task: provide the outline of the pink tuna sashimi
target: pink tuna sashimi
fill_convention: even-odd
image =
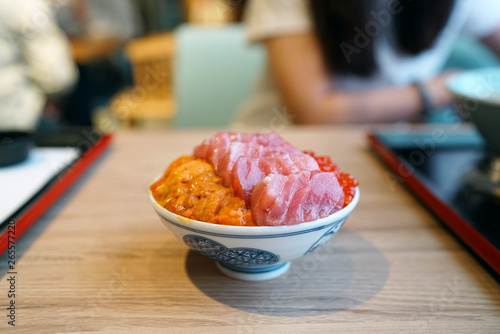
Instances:
[[[236,136],[237,140],[233,140],[236,141],[265,146],[279,146],[285,149],[290,150],[290,153],[301,152],[293,146],[282,138],[277,133],[273,132],[266,134],[254,134],[234,133],[230,132],[230,134],[236,134],[240,136]]]
[[[275,202],[271,208],[267,212],[266,225],[286,225],[287,223],[286,217],[289,211],[293,211],[294,208],[290,207],[296,193],[301,190],[309,188],[309,180],[310,172],[306,173],[298,173],[285,176],[285,184],[281,192],[280,196],[277,197]],[[303,222],[304,220],[300,218],[300,213],[297,213],[297,217],[293,217],[292,222]],[[293,202],[300,207],[300,203]]]
[[[301,151],[286,141],[275,132],[272,132],[268,134],[263,134],[251,135],[249,136],[254,136],[257,144],[262,145],[268,147],[280,147],[282,151],[291,154],[304,154]]]
[[[234,132],[219,132],[213,136],[203,141],[201,145],[197,146],[194,150],[194,157],[198,159],[204,159],[212,164],[216,168],[222,157],[227,151],[231,143],[236,142],[246,143],[253,146],[256,145],[261,145],[267,147],[281,147],[280,152],[283,152],[291,154],[301,154],[302,152],[284,140],[277,134],[273,132],[268,134],[245,134]]]
[[[282,154],[284,155],[257,157],[246,156],[240,157],[234,165],[231,175],[232,185],[236,195],[244,199],[249,206],[251,194],[256,184],[266,176],[273,174],[288,175],[300,172],[306,170],[319,170],[319,167],[315,159],[305,154],[295,156],[294,155]]]
[[[230,144],[226,152],[220,159],[217,165],[216,170],[219,176],[221,177],[223,185],[228,187],[232,184],[231,176],[234,166],[238,159],[243,156],[252,156],[258,158],[265,154],[264,153],[265,147],[261,145],[251,145],[247,143],[235,142]]]
[[[330,172],[312,171],[309,185],[311,189],[306,199],[302,203],[302,210],[304,214],[304,221],[310,221],[326,217],[343,208],[345,199],[343,190],[339,183],[336,173]]]
[[[316,160],[310,156],[301,152],[303,154],[297,155],[282,155],[275,157],[279,165],[281,170],[281,174],[286,175],[296,173],[300,171],[311,171],[320,169],[318,164]]]
[[[259,166],[261,159],[257,158],[249,157],[240,157],[235,164],[232,171],[231,176],[232,183],[234,192],[235,195],[245,200],[247,207],[249,204],[250,196],[253,189],[255,185],[265,177],[261,167]]]
[[[282,175],[271,175],[258,182],[253,191],[251,197],[251,207],[253,219],[256,225],[266,226],[267,224],[268,213],[276,203],[277,200],[280,196],[286,184],[287,177]]]
[[[218,174],[222,179],[222,184],[228,187],[230,186],[235,182],[232,178],[232,174],[234,166],[239,158],[244,157],[249,157],[257,159],[264,157],[271,157],[284,155],[288,154],[288,148],[281,146],[265,146],[257,144],[253,144],[240,142],[232,142],[229,146],[225,154],[216,163],[216,170]],[[294,162],[290,160],[290,162],[282,161],[283,166],[288,167],[294,166]],[[302,160],[309,159],[315,160],[314,159],[301,152],[299,153],[307,157]],[[299,165],[308,165],[305,162],[300,162]],[[278,162],[277,167],[281,169],[281,165]],[[298,161],[301,159],[295,159]],[[311,165],[310,160],[309,165]]]
[[[344,196],[343,191],[334,173],[315,170],[316,171],[302,171],[296,174],[284,175],[269,175],[256,184],[250,199],[250,205],[255,223],[262,226],[279,225],[292,225],[304,222],[311,221],[326,217],[341,209],[344,203]]]
[[[201,145],[195,147],[193,156],[198,159],[204,159],[210,163],[217,169],[217,164],[220,159],[225,153],[232,142],[237,141],[238,137],[237,135],[231,135],[231,133],[225,132],[218,132],[217,134],[210,138],[204,140]]]

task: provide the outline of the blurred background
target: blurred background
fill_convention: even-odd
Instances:
[[[31,20],[32,29],[52,30],[46,34],[58,35],[53,30],[47,28],[49,18],[55,21],[67,40],[75,70],[57,54],[59,45],[52,48],[48,38],[37,46],[36,53],[45,53],[50,61],[57,61],[61,72],[67,72],[53,79],[62,83],[55,89],[42,89],[47,98],[38,127],[47,128],[63,125],[85,126],[94,125],[107,132],[120,127],[220,126],[230,123],[231,113],[248,93],[249,85],[262,60],[261,50],[246,45],[240,23],[243,1],[208,0],[29,0],[17,8],[11,5],[4,5],[2,9]],[[0,70],[0,83],[2,87],[12,86],[8,72]],[[30,38],[20,26],[18,39]],[[59,38],[58,44],[66,43],[65,38]],[[199,119],[200,114],[212,116]],[[40,74],[55,77],[54,73]],[[198,114],[190,113],[194,110],[201,110]],[[27,120],[27,116],[16,116]],[[34,59],[39,63],[46,60]]]
[[[6,41],[13,38],[29,40],[31,31],[46,30],[55,37],[47,37],[32,48],[37,57],[33,57],[33,63],[57,62],[58,73],[39,73],[42,83],[50,77],[54,81],[31,88],[44,94],[42,115],[36,126],[46,128],[61,126],[95,126],[105,132],[128,127],[157,128],[182,127],[224,127],[230,125],[236,111],[250,95],[256,78],[265,66],[265,53],[261,44],[249,44],[246,38],[242,21],[245,0],[27,0],[16,7],[3,1],[3,16],[9,16],[8,11],[22,14],[30,22],[18,22],[17,34],[4,35]],[[458,40],[448,61],[448,67],[471,67],[498,64],[498,58],[473,38],[465,37]],[[29,89],[29,84],[12,83],[17,81],[5,71],[0,71],[0,85],[5,88],[3,94],[13,96]],[[26,93],[9,106],[14,109],[25,101],[31,101],[27,109],[36,109],[41,100]],[[72,63],[64,60],[63,52],[57,51],[66,42]],[[474,57],[467,56],[471,49],[475,50]],[[10,59],[4,52],[4,64]],[[51,19],[58,26],[50,28]]]

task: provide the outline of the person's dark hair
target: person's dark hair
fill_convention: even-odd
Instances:
[[[310,8],[318,38],[328,70],[333,73],[350,74],[361,76],[369,76],[376,70],[376,66],[374,57],[373,40],[384,29],[390,28],[393,33],[395,48],[406,54],[415,55],[431,47],[448,21],[456,0],[388,0],[385,6],[374,6],[380,1],[368,0],[309,0]]]

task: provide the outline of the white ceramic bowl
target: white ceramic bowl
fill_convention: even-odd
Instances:
[[[303,256],[311,252],[322,245],[338,231],[359,201],[359,188],[356,188],[356,193],[351,203],[341,210],[327,217],[317,220],[289,226],[231,226],[208,223],[189,219],[170,212],[158,204],[149,190],[149,198],[155,210],[164,224],[182,241],[195,251],[207,257],[217,261],[218,268],[225,274],[236,279],[251,281],[257,281],[271,279],[279,276],[286,272],[290,266],[290,261]]]

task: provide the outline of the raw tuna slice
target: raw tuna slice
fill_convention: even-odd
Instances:
[[[310,221],[325,217],[326,217],[343,208],[345,199],[343,190],[339,183],[336,173],[330,172],[312,171],[309,186],[311,188],[306,199],[302,203],[302,211],[304,214],[304,221]]]
[[[225,154],[221,156],[218,161],[214,161],[214,165],[218,174],[222,179],[223,185],[228,186],[233,185],[232,174],[234,166],[239,158],[244,157],[248,157],[256,159],[262,159],[267,157],[271,157],[288,155],[289,151],[286,146],[265,146],[258,144],[253,144],[241,142],[232,142],[229,146]],[[301,170],[291,159],[285,160],[283,162],[273,161],[274,166],[279,169],[286,168],[292,168],[295,172]],[[304,157],[303,159],[299,158],[296,159],[298,166],[317,164],[313,158],[308,156],[301,152],[298,152]],[[274,172],[269,172],[264,174],[267,175]]]
[[[293,210],[291,204],[295,194],[301,189],[305,189],[309,187],[309,182],[310,172],[302,172],[300,173],[292,174],[285,176],[285,184],[280,194],[271,208],[267,212],[266,225],[284,225],[288,224],[286,218],[288,211]],[[295,222],[303,222],[303,219],[299,220],[301,210],[299,209],[296,217],[293,217],[290,223]],[[300,202],[295,204],[300,206]]]
[[[258,225],[291,225],[314,220],[326,217],[341,209],[344,203],[344,196],[343,191],[334,173],[316,170],[314,171],[302,171],[298,173],[287,175],[279,175],[273,174],[266,177],[261,181],[257,183],[252,193],[250,203],[254,221]]]
[[[244,156],[240,157],[234,165],[231,174],[231,182],[236,196],[243,198],[248,206],[250,202],[250,197],[255,185],[267,175],[276,174],[288,175],[300,172],[306,170],[319,170],[319,167],[315,159],[305,154],[295,156],[293,155],[284,154],[275,156],[255,157]]]
[[[231,135],[231,133],[225,132],[220,132],[213,136],[203,141],[203,143],[194,149],[194,157],[198,159],[204,159],[210,163],[217,169],[216,163],[213,162],[219,161],[221,156],[226,152],[230,144],[238,139],[238,135]]]
[[[245,157],[240,157],[235,164],[232,171],[231,176],[232,183],[235,195],[245,200],[246,205],[249,206],[250,196],[252,191],[255,185],[265,177],[262,169],[260,165],[261,158]]]
[[[308,155],[304,154],[299,155],[285,155],[277,156],[276,159],[280,167],[282,174],[286,175],[296,173],[300,171],[311,171],[320,169],[318,164],[316,160]]]
[[[222,179],[223,185],[227,186],[231,186],[231,174],[234,166],[238,159],[243,156],[248,157],[253,157],[258,158],[264,155],[265,147],[261,145],[251,145],[247,143],[235,142],[230,144],[224,155],[220,159],[217,164],[216,170],[218,174]]]
[[[277,134],[273,132],[268,134],[244,134],[233,132],[218,132],[216,135],[203,141],[201,145],[197,146],[194,151],[195,158],[205,160],[212,164],[217,170],[218,164],[221,158],[227,151],[231,143],[237,142],[246,143],[252,146],[259,145],[267,147],[280,147],[280,152],[283,152],[291,154],[302,154],[302,152],[284,140]]]

